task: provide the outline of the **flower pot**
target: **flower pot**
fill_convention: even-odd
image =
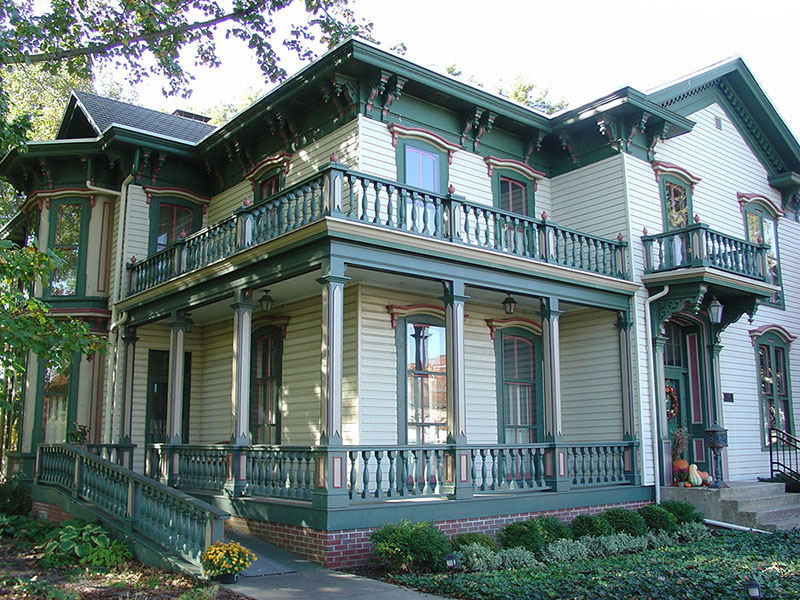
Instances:
[[[222,584],[233,584],[237,582],[238,578],[238,574],[233,574],[230,573],[226,574],[222,574],[212,577],[212,580]]]

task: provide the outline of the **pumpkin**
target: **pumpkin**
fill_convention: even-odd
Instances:
[[[689,464],[687,460],[681,458],[673,460],[673,471],[678,470],[688,470]]]
[[[687,481],[687,482],[684,483],[684,487],[691,488],[692,486],[692,484]]]
[[[697,465],[692,463],[689,467],[688,481],[693,487],[697,487],[702,485],[702,479],[699,474]]]

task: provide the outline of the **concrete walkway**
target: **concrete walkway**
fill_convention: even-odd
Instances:
[[[444,600],[439,597],[421,593],[402,587],[325,568],[291,554],[272,545],[252,537],[226,531],[226,538],[238,541],[255,553],[258,559],[247,571],[240,575],[237,583],[225,587],[258,600],[340,600],[344,598],[350,600]]]

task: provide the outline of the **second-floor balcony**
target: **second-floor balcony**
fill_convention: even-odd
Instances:
[[[769,245],[753,243],[714,231],[706,224],[698,223],[681,229],[642,237],[644,260],[644,271],[646,275],[693,268],[711,268],[769,284],[773,283],[772,268],[769,262]]]
[[[438,194],[348,169],[345,165],[330,163],[316,175],[286,189],[257,205],[241,208],[229,217],[188,237],[145,259],[128,265],[129,277],[128,295],[134,295],[258,245],[299,230],[313,223],[330,217],[517,257],[521,259],[551,264],[627,281],[627,241],[607,239],[559,226],[546,218],[537,219],[472,202],[454,193]]]

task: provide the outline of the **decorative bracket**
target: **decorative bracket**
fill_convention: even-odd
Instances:
[[[475,106],[474,115],[465,119],[460,141],[460,146],[465,147],[467,136],[473,129],[478,127],[482,116],[485,110]]]
[[[162,151],[160,151],[158,155],[158,160],[156,164],[154,164],[151,176],[150,184],[155,184],[158,174],[162,168],[167,158],[167,154]]]
[[[477,152],[482,136],[486,133],[491,131],[495,120],[497,116],[496,114],[490,111],[486,111],[481,118],[478,129],[475,133],[475,137],[472,151]]]
[[[624,141],[624,151],[629,153],[632,146],[634,138],[637,132],[645,134],[647,123],[651,114],[643,111],[640,119],[632,124],[630,127],[630,132],[628,136]]]
[[[670,122],[664,121],[663,125],[660,131],[655,131],[652,135],[652,137],[648,146],[648,160],[654,160],[655,154],[655,148],[658,142],[666,140],[670,125]]]
[[[396,75],[390,90],[387,90],[382,113],[382,120],[385,121],[392,103],[400,98],[404,85],[409,81],[405,78]]]
[[[562,133],[563,134],[559,134],[559,139],[561,146],[562,150],[568,153],[574,165],[578,165],[578,158],[576,154],[574,149],[574,145],[571,139],[567,135]]]
[[[380,78],[373,86],[370,91],[370,94],[365,109],[365,115],[371,112],[374,105],[374,101],[379,95],[382,96],[385,91],[387,83],[392,74],[386,70],[381,70]]]
[[[686,309],[693,313],[698,313],[700,304],[708,288],[707,284],[699,284],[690,294],[677,295],[673,296],[669,295],[661,299],[656,302],[656,314],[652,325],[654,335],[658,335],[663,325],[671,316],[680,312]]]
[[[614,121],[604,116],[601,116],[597,123],[601,136],[602,135],[608,139],[611,146],[614,151],[619,151],[619,145],[617,139],[616,125]]]

